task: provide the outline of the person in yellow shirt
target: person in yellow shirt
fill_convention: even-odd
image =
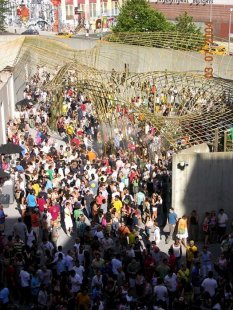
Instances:
[[[188,268],[187,268],[185,264],[183,264],[182,263],[181,268],[178,272],[177,274],[178,278],[180,281],[184,281],[186,284],[189,283],[190,277],[190,272]]]
[[[62,114],[65,115],[66,115],[68,110],[68,106],[66,102],[64,102],[62,106]]]
[[[116,195],[114,200],[113,201],[113,208],[115,208],[117,213],[120,214],[121,212],[122,206],[123,206],[119,196],[117,195]]]
[[[137,235],[136,231],[134,229],[130,229],[130,233],[128,235],[128,243],[129,245],[133,245],[135,242],[135,238]]]
[[[196,252],[197,254],[198,249],[196,245],[195,245],[193,240],[192,239],[189,243],[189,244],[186,248],[186,257],[187,267],[190,269],[193,263],[195,255]]]
[[[40,187],[37,181],[33,181],[32,189],[35,191],[35,196],[37,197],[39,193],[40,189]]]
[[[67,126],[66,131],[69,137],[72,137],[74,133],[74,128],[72,123],[71,123]]]

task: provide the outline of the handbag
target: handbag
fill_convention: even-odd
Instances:
[[[163,232],[165,233],[169,233],[170,231],[170,226],[168,222],[168,220],[165,226],[164,225]]]

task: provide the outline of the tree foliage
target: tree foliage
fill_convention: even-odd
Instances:
[[[126,0],[122,6],[119,14],[117,18],[117,22],[113,29],[114,32],[144,32],[151,31],[149,32],[160,31],[166,31],[171,28],[171,24],[166,20],[165,16],[161,13],[152,9],[146,0]]]
[[[179,15],[176,19],[175,30],[179,32],[184,33],[201,34],[201,32],[200,28],[197,27],[193,21],[193,17],[188,15],[187,12],[183,12],[185,13]]]
[[[0,31],[4,31],[5,29],[5,22],[6,14],[8,11],[8,0],[0,0]]]

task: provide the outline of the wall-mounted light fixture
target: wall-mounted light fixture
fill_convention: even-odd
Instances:
[[[188,163],[184,161],[182,161],[177,164],[177,168],[181,170],[184,170],[186,166],[187,168],[188,164]]]

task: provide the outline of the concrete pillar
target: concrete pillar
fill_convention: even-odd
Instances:
[[[0,100],[0,144],[5,144],[6,142],[6,130],[5,115],[4,106],[4,102]]]
[[[13,119],[15,114],[15,107],[16,103],[15,96],[14,81],[13,74],[12,74],[9,80],[8,87],[8,91],[10,102],[9,101],[10,107],[10,115],[9,115],[11,119]]]

